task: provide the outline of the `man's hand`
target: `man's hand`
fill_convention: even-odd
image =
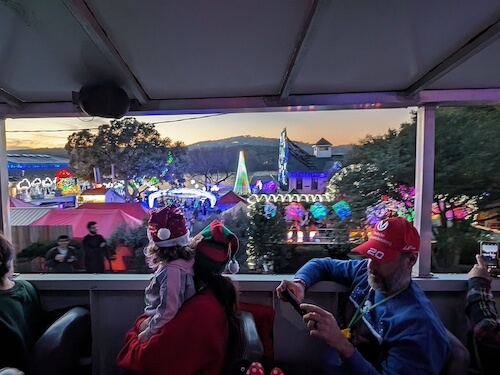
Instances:
[[[337,351],[341,359],[345,360],[351,357],[355,353],[355,348],[343,334],[333,314],[315,305],[309,304],[302,304],[299,306],[307,312],[303,318],[305,323],[310,331],[310,335],[321,339],[328,345]]]
[[[59,262],[63,262],[65,257],[65,256],[61,254],[57,254],[54,259]]]
[[[101,242],[100,245],[101,249],[102,248],[106,246],[106,242]]]
[[[286,301],[283,296],[282,293],[287,289],[289,289],[297,298],[299,302],[302,302],[305,296],[305,286],[300,283],[295,282],[291,282],[283,280],[280,284],[276,289],[276,290],[277,295],[281,300]]]
[[[477,262],[469,272],[468,275],[468,279],[470,279],[474,277],[480,277],[490,281],[492,280],[491,276],[483,260],[481,255],[476,255],[476,260]]]

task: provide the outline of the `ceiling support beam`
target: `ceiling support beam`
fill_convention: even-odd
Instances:
[[[263,97],[239,97],[217,98],[184,99],[150,100],[147,105],[142,106],[132,102],[128,116],[151,115],[169,115],[223,113],[267,112],[300,112],[330,110],[397,108],[428,105],[453,106],[495,105],[500,104],[500,89],[469,89],[467,90],[426,90],[412,97],[404,97],[398,92],[382,92],[306,95],[290,95],[286,101],[278,102],[275,96]],[[0,104],[0,117],[11,118],[77,117],[82,117],[82,112],[69,101],[67,102],[37,103],[24,103],[24,108],[17,108],[7,104]]]
[[[121,74],[127,83],[128,87],[134,96],[141,105],[145,105],[149,102],[149,98],[135,76],[109,38],[106,33],[93,14],[84,0],[62,0],[73,16],[85,31],[94,43],[108,60]]]
[[[288,99],[297,76],[302,66],[304,60],[319,24],[321,16],[325,14],[327,6],[329,5],[331,0],[313,0],[307,17],[296,44],[287,68],[284,79],[281,85],[279,96],[279,101],[285,101]]]
[[[466,61],[497,40],[500,36],[500,18],[497,21],[473,37],[464,45],[444,60],[438,64],[425,74],[408,88],[403,91],[406,96],[411,96],[416,94],[423,90]]]
[[[0,88],[0,100],[4,101],[9,105],[16,108],[17,109],[23,109],[25,103],[23,103],[20,99],[13,95],[8,92],[2,88]]]

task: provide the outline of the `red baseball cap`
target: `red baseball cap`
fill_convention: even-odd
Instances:
[[[404,218],[398,217],[380,221],[375,227],[371,237],[364,243],[354,248],[352,251],[375,260],[382,261],[389,261],[393,259],[399,254],[404,253],[418,252],[420,245],[420,238],[419,234],[413,225]]]

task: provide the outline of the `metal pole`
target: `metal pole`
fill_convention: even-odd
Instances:
[[[6,122],[5,118],[0,118],[0,210],[1,214],[0,229],[8,240],[11,241],[12,239],[11,233],[10,218],[9,195],[9,184],[7,164],[6,135]]]
[[[415,216],[414,225],[419,232],[421,238],[420,253],[418,260],[413,269],[414,275],[420,277],[431,277],[431,248],[432,230],[431,215],[433,199],[434,166],[435,146],[435,106],[426,106],[418,108],[417,116],[416,153],[415,178]]]

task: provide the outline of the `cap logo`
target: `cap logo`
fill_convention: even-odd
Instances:
[[[371,248],[367,251],[367,255],[373,256],[375,258],[379,260],[381,260],[385,255],[386,254],[382,252],[373,248]]]
[[[382,231],[386,230],[389,225],[390,224],[386,221],[381,221],[377,223],[376,227],[378,231]]]

